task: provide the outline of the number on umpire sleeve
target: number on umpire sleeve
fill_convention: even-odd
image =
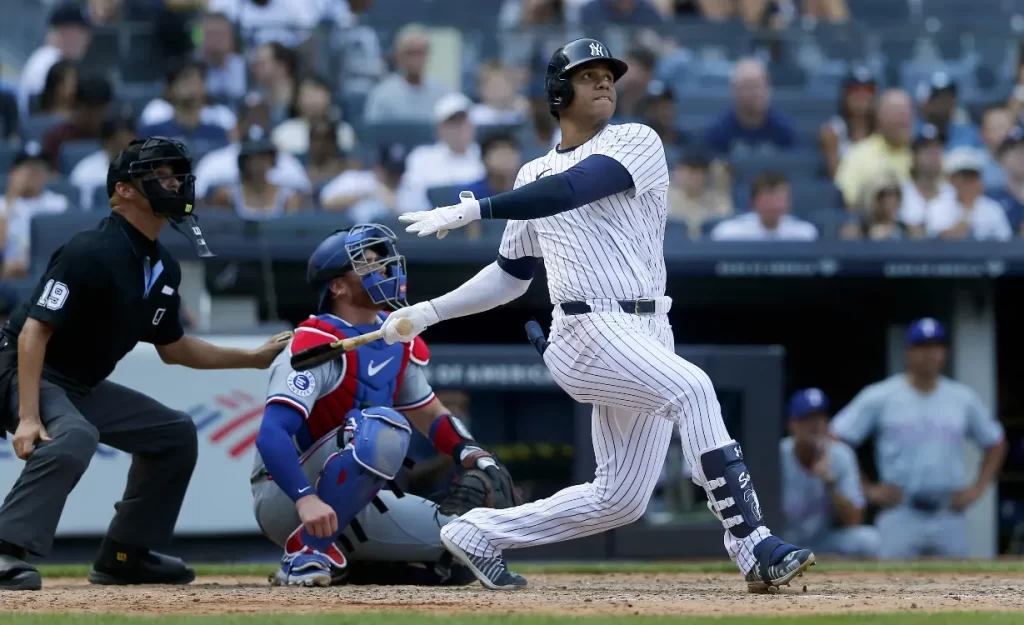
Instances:
[[[37,301],[37,305],[55,311],[61,309],[64,305],[68,297],[70,291],[66,284],[50,279],[45,286],[43,292]]]
[[[151,324],[155,326],[159,325],[166,311],[166,308],[158,308],[156,311]]]

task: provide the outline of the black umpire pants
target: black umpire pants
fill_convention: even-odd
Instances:
[[[197,458],[198,446],[196,427],[189,415],[169,408],[145,395],[109,381],[104,381],[91,390],[61,381],[57,375],[44,372],[40,393],[40,415],[51,441],[38,444],[0,508],[0,539],[41,556],[49,555],[56,529],[68,496],[86,470],[100,442],[133,456],[123,499],[115,507],[115,513],[107,537],[126,545],[155,549],[165,548],[170,541]],[[0,373],[0,422],[12,435],[18,424],[18,403],[16,344],[0,336]]]

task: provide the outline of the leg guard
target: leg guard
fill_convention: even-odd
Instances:
[[[354,439],[354,460],[368,471],[385,480],[392,480],[403,466],[411,435],[411,428],[405,417],[390,408],[376,407],[362,410],[362,419],[357,428]]]
[[[703,452],[700,458],[702,470],[707,481],[704,486],[709,498],[708,505],[710,509],[732,535],[738,538],[744,538],[763,525],[761,508],[748,471],[743,460],[742,451],[738,443],[731,443],[726,446]]]

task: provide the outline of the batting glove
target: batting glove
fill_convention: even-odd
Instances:
[[[438,322],[439,318],[431,302],[422,302],[412,306],[401,308],[389,314],[382,325],[383,339],[390,345],[398,342],[409,343],[428,327]],[[409,319],[413,325],[412,331],[408,334],[400,334],[396,326],[399,319]]]
[[[456,205],[439,207],[429,211],[422,211],[407,213],[399,216],[400,221],[411,224],[406,228],[407,232],[417,234],[420,238],[436,233],[438,239],[444,238],[449,230],[463,227],[469,223],[480,219],[480,204],[474,197],[473,192],[463,191],[460,195],[460,203]]]

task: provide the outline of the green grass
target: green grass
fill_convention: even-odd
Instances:
[[[736,573],[735,565],[726,560],[712,562],[638,562],[582,563],[513,563],[511,568],[524,574],[545,573],[589,574],[637,573]],[[950,573],[1001,573],[1024,574],[1024,560],[973,560],[964,562],[944,561],[886,562],[823,562],[814,567],[812,573],[845,572],[880,572],[903,573],[913,572]],[[251,564],[196,564],[197,575],[224,576],[265,576],[275,568],[273,563]],[[89,569],[89,564],[76,565],[43,565],[39,567],[42,574],[48,578],[71,577],[85,578]]]
[[[504,615],[446,615],[362,613],[346,615],[282,614],[203,616],[165,616],[155,617],[108,615],[39,614],[0,614],[0,625],[297,625],[435,625],[561,625],[567,623],[578,623],[588,625],[611,625],[617,623],[629,623],[639,625],[789,625],[1012,625],[1021,623],[1021,614],[967,612],[943,614],[916,612],[884,615],[860,614],[830,616],[816,615],[796,617],[739,617],[727,618],[679,616],[624,616],[578,617],[533,615],[526,616]]]

